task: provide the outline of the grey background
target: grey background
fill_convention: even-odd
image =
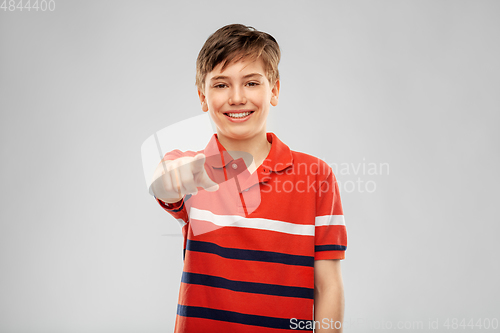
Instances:
[[[216,1],[56,1],[55,12],[0,11],[1,204],[0,247],[0,332],[167,332],[173,329],[182,263],[182,237],[165,235],[179,232],[178,223],[159,207],[145,189],[139,146],[154,132],[201,112],[194,84],[196,56],[208,35],[227,23],[243,23],[273,34],[282,48],[280,104],[271,110],[270,128],[293,149],[319,156],[330,164],[389,163],[389,172],[376,175],[351,171],[336,176],[340,182],[376,182],[375,192],[341,190],[349,240],[346,260],[342,262],[346,301],[345,319],[352,322],[346,332],[382,331],[383,325],[395,327],[398,321],[423,322],[439,320],[439,332],[447,319],[500,318],[498,220],[500,69],[500,1]]]

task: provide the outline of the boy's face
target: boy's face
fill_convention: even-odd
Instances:
[[[217,65],[206,77],[204,91],[198,90],[203,112],[209,111],[212,118],[217,127],[218,136],[228,140],[241,140],[250,139],[260,135],[266,136],[266,122],[270,105],[276,106],[278,102],[279,88],[279,80],[271,87],[265,71],[263,62],[260,58],[254,61],[243,60],[229,64],[225,69],[221,71],[222,64]]]

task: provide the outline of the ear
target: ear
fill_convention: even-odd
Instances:
[[[272,89],[271,90],[272,95],[271,100],[270,102],[272,106],[277,106],[278,102],[280,87],[280,82],[278,78],[275,83]]]
[[[208,105],[206,99],[206,97],[202,91],[198,88],[198,93],[201,104],[201,107],[203,112],[207,112],[208,110]]]

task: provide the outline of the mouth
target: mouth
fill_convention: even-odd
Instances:
[[[223,114],[227,116],[229,116],[228,117],[237,119],[246,117],[251,114],[255,112],[253,111],[237,111],[235,112],[228,112]]]

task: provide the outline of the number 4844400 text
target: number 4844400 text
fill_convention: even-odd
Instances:
[[[55,0],[29,0],[25,1],[21,0],[3,0],[0,6],[0,10],[13,12],[14,11],[55,11],[56,5]]]

